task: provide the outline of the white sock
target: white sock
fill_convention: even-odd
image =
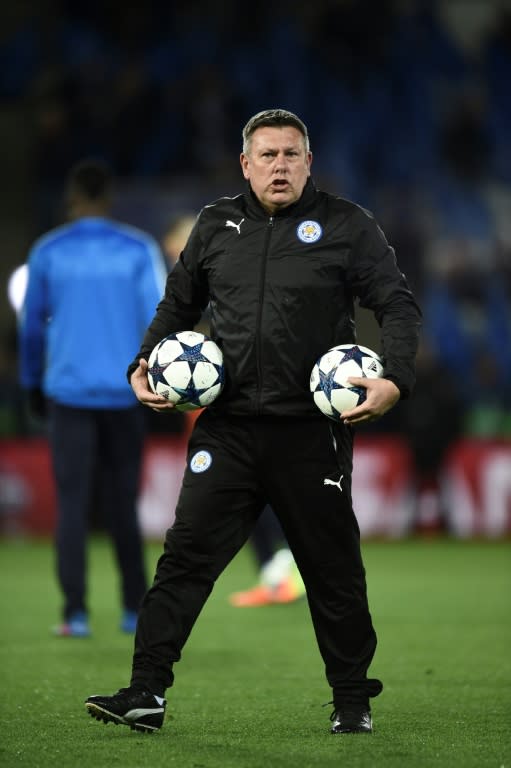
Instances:
[[[260,575],[261,582],[271,588],[275,588],[289,576],[294,560],[293,556],[289,549],[285,548],[277,551],[269,562],[262,568]]]

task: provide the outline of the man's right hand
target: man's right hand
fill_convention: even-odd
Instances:
[[[132,374],[130,381],[133,390],[138,400],[143,404],[151,408],[157,412],[171,411],[175,408],[174,404],[165,399],[162,395],[157,395],[150,389],[148,379],[148,363],[144,358],[139,358],[139,365]]]

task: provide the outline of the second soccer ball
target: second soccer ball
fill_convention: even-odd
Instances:
[[[334,346],[320,357],[313,368],[310,379],[310,388],[316,405],[322,413],[335,421],[341,421],[343,412],[352,409],[364,402],[366,398],[366,392],[365,388],[352,385],[347,382],[350,377],[369,378],[380,378],[383,373],[383,365],[379,355],[365,346],[349,344]]]

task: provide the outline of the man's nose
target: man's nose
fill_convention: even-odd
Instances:
[[[287,168],[287,158],[285,154],[283,153],[279,153],[276,155],[275,162],[275,167],[278,168]]]

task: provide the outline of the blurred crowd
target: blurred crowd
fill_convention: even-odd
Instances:
[[[248,11],[233,0],[216,3],[195,0],[185,3],[106,0],[57,0],[38,3],[24,0],[6,11],[0,43],[0,102],[21,107],[30,126],[34,237],[57,223],[61,183],[72,164],[88,155],[107,160],[125,187],[145,182],[144,191],[153,190],[155,208],[160,190],[179,189],[186,210],[197,210],[217,188],[221,194],[235,194],[242,185],[238,162],[242,124],[258,110],[279,105],[298,113],[308,125],[315,159],[313,173],[317,185],[347,196],[375,212],[425,313],[416,395],[410,403],[402,403],[380,428],[407,432],[421,461],[438,460],[438,451],[457,435],[511,438],[511,98],[511,3],[502,1],[426,2],[419,0],[289,0],[255,3]],[[153,233],[163,239],[166,223],[176,212],[169,207],[162,216],[160,230]]]
[[[508,3],[474,0],[465,3],[416,0],[336,0],[261,2],[254,6],[249,21],[241,21],[239,3],[229,0],[217,5],[198,0],[185,3],[163,3],[158,0],[57,1],[39,3],[23,1],[5,27],[1,46],[0,97],[3,101],[23,99],[34,123],[34,164],[39,185],[59,184],[73,160],[96,153],[109,160],[120,176],[199,175],[202,179],[232,180],[237,171],[231,157],[240,147],[240,127],[256,109],[276,104],[286,105],[302,116],[309,127],[313,145],[321,149],[315,174],[334,178],[337,187],[370,204],[381,185],[419,185],[423,198],[434,197],[444,233],[488,234],[490,215],[476,188],[484,181],[511,182],[511,151],[508,140],[511,118],[507,86],[511,73],[511,10]],[[465,20],[462,14],[449,25],[441,9],[459,5],[467,17],[477,7],[487,8],[487,20],[469,43],[452,29]]]

